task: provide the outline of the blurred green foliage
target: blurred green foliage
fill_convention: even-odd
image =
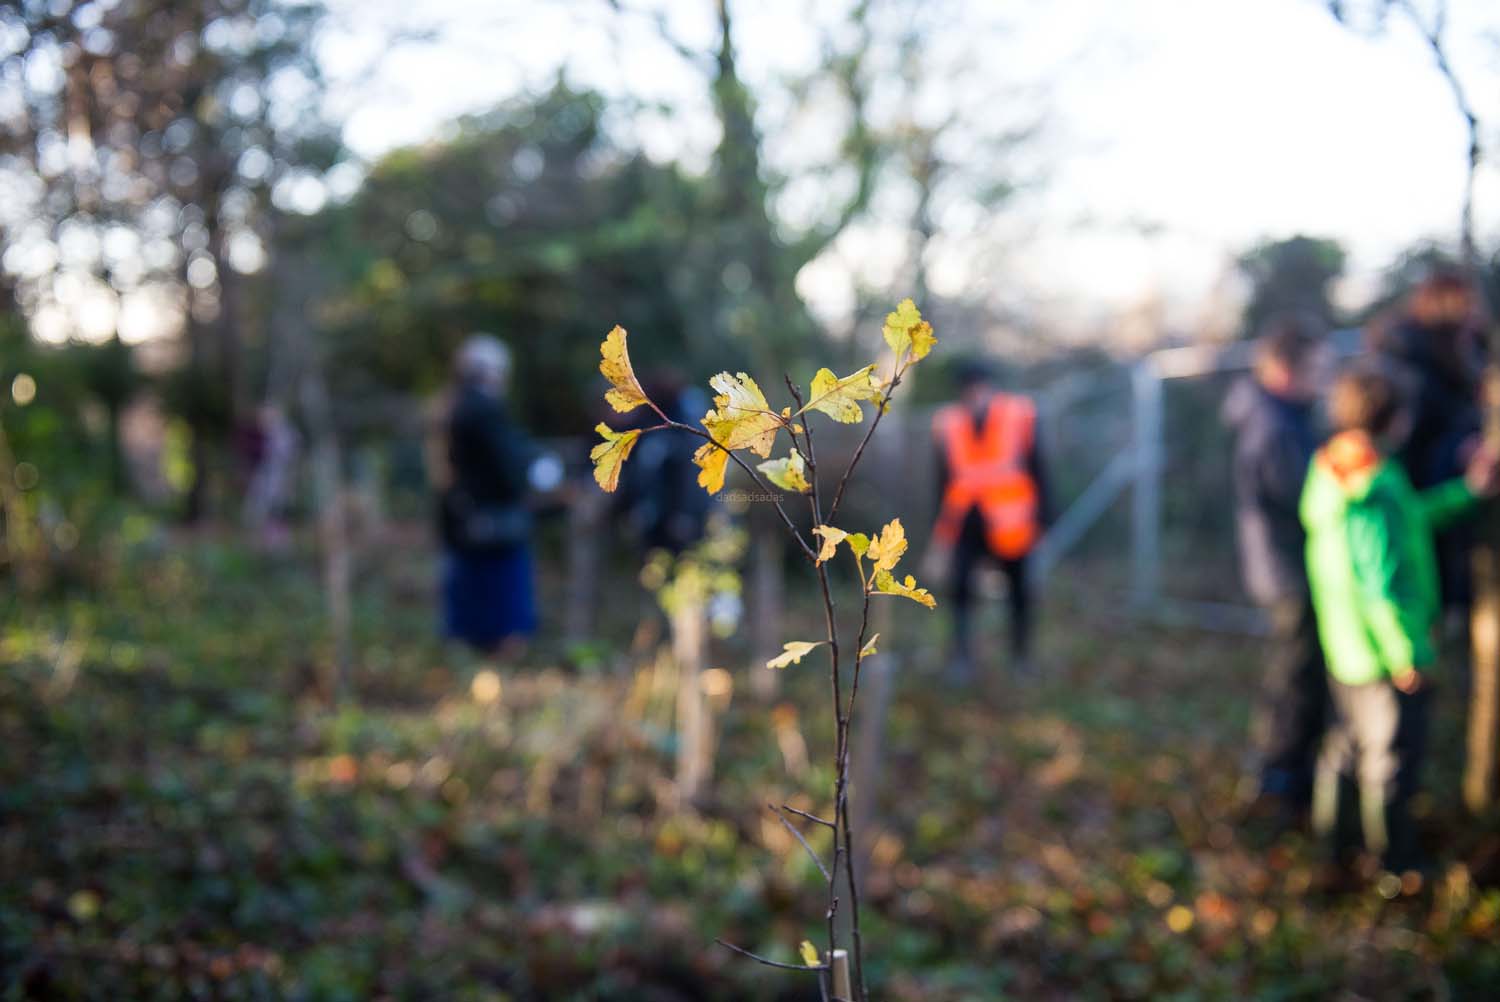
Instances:
[[[629,328],[645,356],[671,360],[674,368],[697,381],[716,369],[746,365],[748,328],[736,318],[749,279],[727,265],[707,181],[614,143],[605,128],[606,105],[600,97],[559,83],[544,95],[461,120],[450,139],[392,153],[375,165],[357,197],[289,230],[286,238],[312,250],[321,260],[328,290],[320,317],[332,346],[332,372],[344,394],[379,388],[428,392],[444,383],[456,345],[475,330],[494,333],[512,345],[517,365],[513,390],[528,425],[554,433],[587,433],[597,419],[578,402],[591,397],[604,318]]]
[[[1263,241],[1241,255],[1236,264],[1251,284],[1251,295],[1244,314],[1242,329],[1243,336],[1255,336],[1265,322],[1280,312],[1301,312],[1311,314],[1325,324],[1334,325],[1340,318],[1331,298],[1331,284],[1343,274],[1347,254],[1337,240],[1298,234],[1289,238]]]
[[[16,317],[0,317],[0,423],[11,468],[0,470],[11,482],[15,503],[0,508],[0,584],[13,583],[21,559],[32,561],[34,575],[27,586],[88,583],[117,541],[120,527],[132,508],[125,491],[126,478],[119,434],[121,410],[142,384],[129,349],[116,340],[94,345],[41,346],[33,343]]]

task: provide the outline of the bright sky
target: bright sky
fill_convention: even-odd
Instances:
[[[954,0],[955,19],[930,45],[940,65],[981,38],[980,69],[960,93],[929,92],[926,102],[963,104],[977,90],[1012,95],[1011,122],[1041,114],[1046,130],[1024,153],[1047,179],[993,221],[952,216],[966,232],[939,240],[930,257],[936,291],[1025,300],[1065,322],[1082,323],[1158,298],[1178,323],[1194,323],[1217,292],[1234,253],[1261,238],[1302,232],[1339,238],[1352,253],[1351,278],[1341,294],[1356,301],[1399,250],[1421,237],[1451,238],[1456,231],[1466,140],[1462,124],[1421,40],[1399,21],[1376,41],[1335,24],[1319,0],[1030,0],[990,5]],[[374,79],[342,98],[351,146],[367,157],[434,135],[444,121],[549,82],[563,66],[574,83],[679,108],[676,117],[640,119],[637,138],[655,155],[701,164],[717,138],[702,74],[658,41],[647,19],[613,17],[602,0],[491,5],[449,0],[412,5],[402,0],[334,0],[334,9],[364,25],[421,20],[444,29],[437,43],[399,48],[381,62]],[[788,115],[779,82],[816,60],[818,37],[811,25],[836,22],[841,5],[739,0],[741,68],[763,97],[760,124],[775,166],[794,166],[800,150],[817,145],[818,122]],[[902,267],[898,256],[873,254],[904,219],[899,195],[879,202],[874,216],[804,274],[802,288],[820,311],[832,317],[848,306],[854,274],[890,278]],[[1449,39],[1480,115],[1500,132],[1500,18],[1489,0],[1451,0]],[[710,0],[667,1],[668,21],[682,41],[708,49],[715,33]],[[380,43],[374,32],[354,30],[329,42],[324,59],[336,79],[371,61]],[[1481,241],[1500,239],[1500,170],[1486,168],[1477,197]]]

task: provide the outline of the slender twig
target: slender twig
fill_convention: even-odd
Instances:
[[[857,447],[838,485],[828,512],[828,519],[830,524],[836,515],[852,473],[860,461],[884,414],[895,390],[899,386],[904,375],[905,368],[898,365],[894,370],[892,379],[876,408],[875,416],[861,441]]]
[[[808,820],[831,829],[837,828],[834,823],[820,817],[784,804],[780,808],[793,814],[804,818]]]
[[[857,997],[865,998],[867,994],[864,979],[858,889],[855,868],[855,859],[846,797],[844,805],[843,833],[845,840],[845,853],[850,892],[852,953],[855,983],[857,987]],[[870,594],[867,586],[864,591],[860,628],[859,628],[846,717],[851,719],[857,695],[869,622]],[[840,765],[840,772],[847,771],[849,749],[846,741],[843,761]]]
[[[714,938],[716,943],[734,952],[767,966],[780,969],[816,973],[827,969],[828,964],[821,964],[814,966],[798,964],[791,964],[775,961],[730,943],[720,938]]]
[[[838,948],[834,918],[837,901],[837,879],[842,863],[845,874],[849,872],[846,852],[847,838],[840,838],[847,823],[847,814],[840,812],[838,805],[844,800],[847,783],[846,756],[848,721],[843,709],[841,671],[836,612],[827,564],[814,561],[824,606],[826,634],[829,646],[829,678],[835,718],[835,778],[834,851],[828,883],[830,950]],[[809,480],[811,487],[809,504],[816,525],[822,523],[816,471],[816,455],[811,423],[806,423],[803,433],[808,452]],[[801,407],[800,393],[793,387],[791,392]]]
[[[839,902],[837,896],[832,896],[826,914],[827,932],[830,944],[828,955],[830,965],[836,945],[836,916]],[[830,887],[835,887],[835,882],[830,877]],[[833,870],[837,874],[837,865],[836,861]],[[837,835],[835,835],[835,846],[837,849]]]
[[[841,809],[843,817],[842,834],[844,841],[845,870],[849,887],[851,918],[850,930],[855,984],[857,985],[856,998],[864,999],[865,994],[862,981],[862,941],[860,931],[858,911],[858,894],[855,879],[852,833],[848,802],[847,785]]]
[[[647,405],[666,423],[665,426],[669,426],[675,423],[656,403],[648,398],[646,398]],[[647,430],[655,430],[654,428]]]
[[[792,446],[802,459],[815,481],[815,462],[809,457],[810,445],[805,449],[799,443],[796,428],[798,424],[796,420],[804,409],[799,389],[788,374],[784,374],[784,381],[792,397],[797,404],[797,411],[787,425],[787,429],[792,441]],[[805,415],[802,424],[804,437],[806,433],[806,420]]]
[[[728,454],[729,458],[747,474],[761,491],[769,496],[775,497],[775,493],[770,489],[754,470],[732,450],[715,441],[707,431],[679,422],[668,419],[665,427],[687,432],[705,440]],[[772,501],[784,524],[806,556],[811,560],[816,560],[816,552],[810,546],[787,514],[779,499]]]
[[[805,446],[803,457],[807,470],[807,477],[810,487],[808,498],[814,526],[822,524],[816,456],[810,423],[804,420],[802,435]],[[805,410],[804,401],[799,389],[787,374],[785,381],[799,413]],[[790,430],[795,448],[796,435]]]
[[[799,830],[795,827],[776,806],[768,803],[767,807],[773,811],[781,822],[801,845],[826,879],[832,880],[831,875],[819,856]]]
[[[858,686],[862,664],[864,659],[863,655],[869,623],[869,611],[872,594],[867,588],[864,593],[864,597],[861,618],[861,624],[858,632],[856,653],[851,681],[851,687],[846,714],[852,717],[855,698],[857,694]]]

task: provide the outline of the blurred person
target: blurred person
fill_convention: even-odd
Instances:
[[[1326,715],[1327,686],[1304,562],[1305,536],[1297,509],[1316,444],[1313,411],[1327,356],[1318,319],[1308,315],[1286,314],[1267,321],[1254,348],[1252,373],[1233,387],[1224,407],[1224,419],[1234,432],[1233,485],[1238,551],[1245,590],[1271,622],[1271,636],[1258,700],[1252,716],[1251,739],[1256,759],[1252,809],[1274,813],[1286,820],[1309,807],[1314,767]]]
[[[1434,637],[1440,616],[1439,580],[1433,533],[1496,491],[1496,458],[1481,450],[1461,476],[1419,491],[1393,455],[1399,405],[1396,383],[1374,367],[1345,370],[1332,384],[1327,404],[1335,435],[1315,455],[1301,501],[1301,517],[1307,533],[1307,563],[1311,592],[1329,676],[1333,719],[1317,758],[1312,821],[1320,836],[1335,834],[1342,780],[1352,776],[1357,788],[1364,845],[1388,871],[1401,872],[1416,865],[1416,844],[1407,804],[1417,787],[1426,741],[1430,672],[1437,662]]]
[[[1383,364],[1388,366],[1403,390],[1407,406],[1398,427],[1394,454],[1417,490],[1428,488],[1460,475],[1479,443],[1481,420],[1479,384],[1483,347],[1478,298],[1469,279],[1456,268],[1439,266],[1416,285],[1392,322],[1371,328],[1370,347]],[[1438,534],[1437,549],[1443,605],[1460,621],[1472,598],[1471,553],[1474,540],[1472,526],[1461,520]]]
[[[449,480],[439,504],[443,547],[442,602],[445,634],[486,654],[515,655],[537,628],[537,615],[530,544],[533,517],[527,503],[528,476],[533,450],[530,441],[509,415],[506,400],[511,369],[511,354],[502,342],[487,335],[473,335],[461,346],[456,363],[456,381],[446,434]]]
[[[270,550],[284,547],[289,539],[284,517],[290,498],[293,474],[300,449],[300,436],[282,408],[273,402],[267,402],[258,409],[253,432],[247,435],[247,440],[254,443],[254,458],[242,512],[244,522],[257,536],[261,544]]]
[[[959,399],[936,412],[931,426],[937,458],[940,505],[933,533],[935,564],[946,564],[951,594],[953,644],[947,671],[950,682],[964,684],[973,679],[972,614],[975,573],[986,560],[995,563],[1006,578],[1011,618],[1011,656],[1017,672],[1032,674],[1033,597],[1028,572],[1028,558],[1043,533],[1046,505],[1044,476],[1038,445],[1036,407],[1024,396],[998,391],[991,366],[976,359],[959,367]]]
[[[624,519],[630,535],[647,552],[661,548],[677,555],[702,540],[715,500],[697,484],[698,467],[691,460],[701,440],[684,431],[668,430],[641,437],[623,473],[613,507]],[[695,427],[711,406],[709,396],[689,383],[674,369],[662,369],[647,375],[644,387],[649,398],[658,402],[669,419]],[[656,413],[650,412],[634,421],[632,426],[645,427],[659,422]]]

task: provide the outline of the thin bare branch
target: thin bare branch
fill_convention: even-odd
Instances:
[[[1401,11],[1425,41],[1440,73],[1449,87],[1456,109],[1464,119],[1469,141],[1461,223],[1461,247],[1466,268],[1477,270],[1478,265],[1473,222],[1473,198],[1476,173],[1483,157],[1480,121],[1457,71],[1450,60],[1444,36],[1447,23],[1447,5],[1445,1],[1437,4],[1430,24],[1425,21],[1414,3],[1409,0],[1396,0],[1394,6]]]
[[[766,966],[780,969],[813,973],[817,973],[827,969],[827,964],[812,966],[779,962],[769,959],[719,938],[715,938],[715,943]]]
[[[779,808],[772,804],[767,804],[768,808],[772,810],[780,821],[801,845],[827,881],[833,879],[828,869],[803,835],[786,817]]]
[[[666,426],[678,430],[685,431],[705,440],[726,452],[730,458],[748,475],[762,493],[772,497],[777,496],[750,466],[733,451],[716,442],[705,430],[675,421],[667,420]],[[816,553],[793,523],[779,500],[772,501],[784,524],[807,558],[811,561],[816,562]]]
[[[858,465],[884,414],[895,390],[899,386],[904,374],[904,369],[898,367],[894,372],[891,383],[887,387],[885,393],[877,405],[875,415],[870,425],[855,451],[840,480],[828,512],[828,518],[830,525],[835,517],[854,469]]]
[[[815,823],[834,830],[836,827],[832,822],[817,816],[790,806],[791,805],[782,804],[781,808],[793,814]]]

